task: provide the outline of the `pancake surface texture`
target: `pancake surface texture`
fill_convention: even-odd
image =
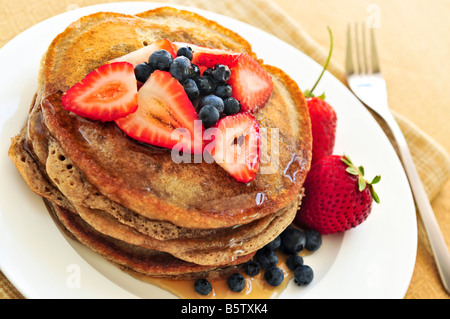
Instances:
[[[101,12],[86,16],[73,23],[54,39],[42,60],[37,91],[31,105],[27,123],[20,133],[12,139],[9,155],[30,188],[44,199],[54,220],[68,235],[95,251],[126,271],[143,276],[180,279],[206,277],[218,278],[253,257],[255,252],[278,236],[292,221],[301,202],[303,184],[310,167],[312,141],[309,116],[305,100],[297,84],[278,68],[264,64],[252,50],[250,44],[238,34],[194,13],[167,7],[163,7],[134,15]],[[87,119],[63,109],[61,95],[92,71],[106,63],[161,39],[247,53],[260,63],[273,80],[273,91],[267,104],[254,114],[263,132],[267,132],[268,139],[261,139],[261,168],[254,180],[246,184],[237,182],[216,163],[177,163],[171,159],[171,151],[135,141],[123,133],[114,122],[100,122]]]

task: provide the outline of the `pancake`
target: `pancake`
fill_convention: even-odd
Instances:
[[[237,270],[242,264],[252,258],[254,254],[238,257],[230,263],[221,267],[214,266],[214,267],[198,265],[178,259],[169,254],[136,246],[133,246],[101,234],[92,229],[83,219],[50,201],[45,201],[53,218],[60,228],[70,237],[80,242],[105,258],[120,268],[127,272],[143,278],[147,277],[166,278],[177,280],[181,280],[201,278],[207,278],[211,280],[218,279]]]
[[[71,236],[128,272],[140,276],[180,278],[217,277],[251,258],[255,252],[279,235],[292,221],[303,197],[302,186],[310,166],[311,152],[311,136],[309,116],[303,95],[295,82],[281,70],[258,60],[273,79],[274,89],[267,105],[254,114],[263,130],[279,132],[279,138],[262,143],[262,163],[272,167],[268,174],[261,171],[252,182],[246,184],[238,183],[215,163],[174,163],[170,151],[135,141],[127,136],[112,122],[101,123],[80,117],[61,108],[61,94],[91,71],[101,65],[160,39],[165,39],[248,53],[257,59],[248,42],[237,34],[211,21],[191,12],[165,7],[141,13],[135,16],[105,12],[89,15],[73,23],[53,41],[42,61],[38,82],[38,89],[32,102],[26,127],[12,140],[9,155],[32,190],[44,198],[58,225]],[[275,168],[269,156],[276,150],[279,156]]]
[[[165,24],[170,20],[170,27],[179,30],[182,34],[183,41],[189,43],[196,43],[199,45],[221,49],[226,49],[238,52],[245,52],[254,55],[250,44],[238,34],[220,25],[216,22],[205,18],[197,14],[185,10],[181,10],[169,7],[161,7],[136,14],[136,16],[158,25]]]
[[[62,50],[57,41],[51,45],[45,63],[47,72],[53,75],[45,78],[46,90],[55,91],[46,95],[41,104],[43,116],[51,135],[55,137],[77,166],[98,190],[112,200],[146,217],[159,220],[167,220],[186,228],[203,228],[226,227],[260,218],[284,207],[296,197],[300,190],[309,167],[311,142],[309,119],[305,101],[296,84],[283,72],[273,67],[264,66],[274,80],[274,91],[267,105],[255,115],[262,129],[269,132],[273,129],[279,129],[279,170],[273,174],[259,174],[251,184],[238,184],[216,164],[175,163],[171,158],[171,151],[137,144],[120,131],[114,123],[102,123],[90,121],[70,113],[61,107],[61,95],[64,90],[82,79],[88,70],[73,69],[73,60],[97,61],[90,70],[115,57],[111,52],[110,46],[105,45],[105,34],[127,33],[123,28],[123,18],[118,18],[117,22],[120,26],[120,32],[113,28],[110,21],[96,25],[89,31],[90,43],[103,42],[101,46],[87,52],[84,37],[73,39],[69,48]],[[71,74],[63,80],[55,81],[53,74]],[[121,37],[111,39],[108,43],[122,42]],[[264,201],[258,205],[255,198],[264,196]],[[171,40],[170,31],[165,31],[163,35]],[[175,32],[175,40],[180,40],[180,32]],[[139,30],[144,27],[140,19]],[[93,58],[88,54],[96,50]],[[112,28],[117,31],[104,32]],[[55,60],[56,50],[59,57]],[[97,56],[103,57],[99,62]]]
[[[93,229],[102,234],[128,243],[133,246],[139,246],[144,248],[166,252],[183,260],[203,265],[220,265],[232,261],[237,257],[255,251],[274,238],[291,223],[299,205],[298,201],[276,213],[243,225],[237,225],[231,228],[211,229],[182,229],[168,223],[163,224],[156,221],[147,220],[148,224],[154,222],[160,228],[153,227],[161,233],[167,232],[171,234],[170,238],[160,238],[150,231],[145,234],[136,230],[134,223],[122,223],[116,219],[114,215],[98,209],[94,209],[69,201],[61,191],[51,181],[51,177],[47,177],[42,173],[42,169],[23,145],[26,143],[25,130],[23,130],[21,135],[17,136],[10,151],[11,156],[22,175],[27,177],[26,181],[35,192],[54,203],[66,211],[78,216]],[[62,154],[56,153],[50,146],[48,158],[55,157],[60,158]],[[63,166],[71,165],[65,157]],[[173,228],[177,228],[181,234],[175,235]],[[76,174],[73,166],[69,171]],[[46,144],[51,145],[54,141]],[[72,179],[68,178],[70,184]],[[172,232],[167,231],[172,228]]]

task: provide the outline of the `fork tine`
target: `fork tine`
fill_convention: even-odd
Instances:
[[[362,29],[360,33],[358,23],[355,23],[355,28],[353,35],[352,33],[352,27],[349,22],[347,29],[347,41],[346,64],[346,73],[349,75],[357,73],[380,73],[381,71],[376,46],[375,35],[374,28],[369,28],[370,32],[370,43],[367,45],[366,33],[366,29],[363,22],[361,25]],[[356,60],[356,65],[354,65],[353,56],[352,36],[354,36],[354,40]],[[370,44],[370,60],[368,57],[367,49]]]
[[[372,73],[380,73],[380,68],[377,51],[376,47],[376,43],[375,38],[374,28],[370,28],[371,44],[371,57]]]
[[[352,54],[351,33],[351,28],[350,24],[348,24],[347,31],[347,40],[346,59],[346,64],[345,62],[346,68],[346,73],[349,75],[351,75],[355,73],[353,62]]]
[[[361,33],[362,35],[362,48],[363,52],[364,70],[367,75],[369,72],[368,60],[367,56],[366,33],[364,23],[361,23],[362,29]]]
[[[355,23],[355,44],[356,58],[358,70],[359,73],[362,73],[361,60],[360,47],[359,34],[358,36],[359,30],[358,25],[359,24]]]

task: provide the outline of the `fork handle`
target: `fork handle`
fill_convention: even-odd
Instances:
[[[384,117],[391,130],[398,145],[401,160],[402,160],[415,200],[416,206],[418,210],[425,228],[435,259],[440,276],[446,291],[450,294],[450,255],[444,238],[442,234],[432,208],[418,173],[406,141],[404,136],[394,117],[391,115]]]

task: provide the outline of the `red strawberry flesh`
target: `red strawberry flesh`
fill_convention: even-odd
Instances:
[[[189,47],[192,49],[193,53],[192,63],[196,64],[203,67],[211,68],[218,64],[230,65],[239,57],[240,53],[235,52],[231,51],[212,48],[181,42],[173,42],[176,51],[182,47]]]
[[[273,89],[273,82],[270,76],[259,63],[246,53],[242,53],[234,63],[230,65],[231,72],[231,76],[228,83],[232,88],[232,96],[241,102],[241,108],[246,111],[255,112],[266,104],[270,97]]]
[[[93,120],[106,121],[113,121],[136,111],[137,107],[137,87],[133,65],[126,62],[115,62],[106,64],[91,72],[80,82],[74,85],[63,94],[62,99],[62,104],[64,108],[76,114]]]
[[[254,116],[246,112],[221,118],[214,127],[217,131],[215,135],[214,144],[211,154],[217,163],[231,175],[237,182],[247,183],[253,180],[256,176],[260,165],[259,148],[260,138],[259,125]]]
[[[150,77],[144,85],[140,88],[138,95],[138,102],[139,106],[136,112],[126,117],[116,120],[116,124],[129,136],[137,140],[160,147],[171,149],[181,141],[175,137],[185,136],[181,142],[183,150],[189,153],[198,153],[202,151],[202,135],[203,127],[192,104],[180,83],[167,72],[156,70]],[[176,129],[180,129],[180,131],[188,135],[172,135]],[[196,120],[199,124],[196,128],[195,124]]]

